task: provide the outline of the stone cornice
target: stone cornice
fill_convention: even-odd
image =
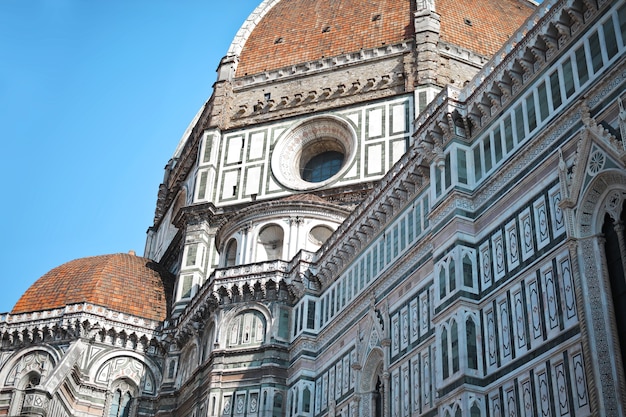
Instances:
[[[321,74],[327,72],[336,71],[345,67],[370,63],[374,61],[405,54],[413,51],[413,41],[407,40],[399,43],[372,48],[344,54],[332,57],[327,57],[317,60],[306,62],[256,74],[246,76],[238,78],[233,81],[233,90],[235,93],[249,88],[253,88],[267,83],[279,81],[287,81],[316,74]]]
[[[421,141],[445,146],[447,142],[456,137],[469,141],[482,132],[482,127],[487,125],[498,116],[501,112],[521,90],[532,83],[537,76],[543,72],[577,36],[585,26],[592,24],[603,9],[610,6],[611,2],[603,1],[598,9],[591,2],[584,2],[573,4],[563,0],[548,0],[539,5],[538,9],[482,69],[465,88],[459,89],[449,86],[442,90],[438,95],[416,119],[417,130],[413,135]]]
[[[8,314],[1,317],[0,326],[0,339],[2,343],[11,346],[21,346],[50,341],[57,343],[65,340],[69,341],[78,338],[84,338],[119,347],[123,347],[139,351],[145,351],[151,346],[161,326],[161,322],[124,314],[104,307],[88,303],[68,305],[64,308],[12,315]]]

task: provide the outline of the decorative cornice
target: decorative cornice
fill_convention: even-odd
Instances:
[[[52,341],[56,343],[81,338],[92,340],[118,347],[122,345],[126,348],[145,352],[152,344],[161,325],[159,321],[150,320],[117,312],[106,308],[88,303],[70,305],[58,309],[13,315],[7,314],[0,323],[0,341],[4,344],[14,347]]]

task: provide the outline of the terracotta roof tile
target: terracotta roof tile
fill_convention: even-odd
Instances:
[[[120,253],[73,260],[48,272],[34,283],[19,300],[13,309],[12,314],[16,314],[53,309],[76,303],[93,303],[120,312],[152,320],[162,320],[166,318],[169,297],[172,293],[174,278],[157,263],[148,259],[129,254]]]
[[[493,55],[525,21],[534,10],[536,6],[525,0],[436,0],[436,8],[441,17],[440,37],[442,41],[461,46],[482,55],[489,56]]]
[[[277,3],[257,25],[248,39],[241,53],[237,76],[256,73],[300,63],[397,42],[413,37],[413,27],[411,9],[412,0],[393,0],[373,1],[351,0],[284,0]]]
[[[413,7],[414,0],[387,0],[373,1],[351,0],[282,0],[273,7],[256,26],[242,49],[237,70],[238,77],[276,69],[323,58],[399,42],[414,38]],[[464,47],[482,55],[493,55],[532,12],[536,6],[525,0],[435,0],[435,9],[441,17],[441,40]]]

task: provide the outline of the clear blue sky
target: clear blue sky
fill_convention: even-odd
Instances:
[[[132,250],[143,255],[146,230],[152,223],[158,188],[163,176],[163,169],[188,124],[210,95],[216,76],[215,70],[238,29],[261,0],[216,1],[212,0],[125,0],[103,1],[66,0],[0,0],[0,153],[1,157],[0,225],[2,246],[0,250],[1,277],[0,312],[9,312],[22,293],[38,278],[52,268],[76,258]]]

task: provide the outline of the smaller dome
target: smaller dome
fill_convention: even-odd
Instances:
[[[168,301],[173,287],[174,277],[156,262],[130,254],[114,254],[76,259],[51,270],[36,281],[21,297],[12,310],[12,314],[18,314],[62,308],[70,304],[89,303],[101,306],[118,312],[152,320],[165,320],[168,310]]]

